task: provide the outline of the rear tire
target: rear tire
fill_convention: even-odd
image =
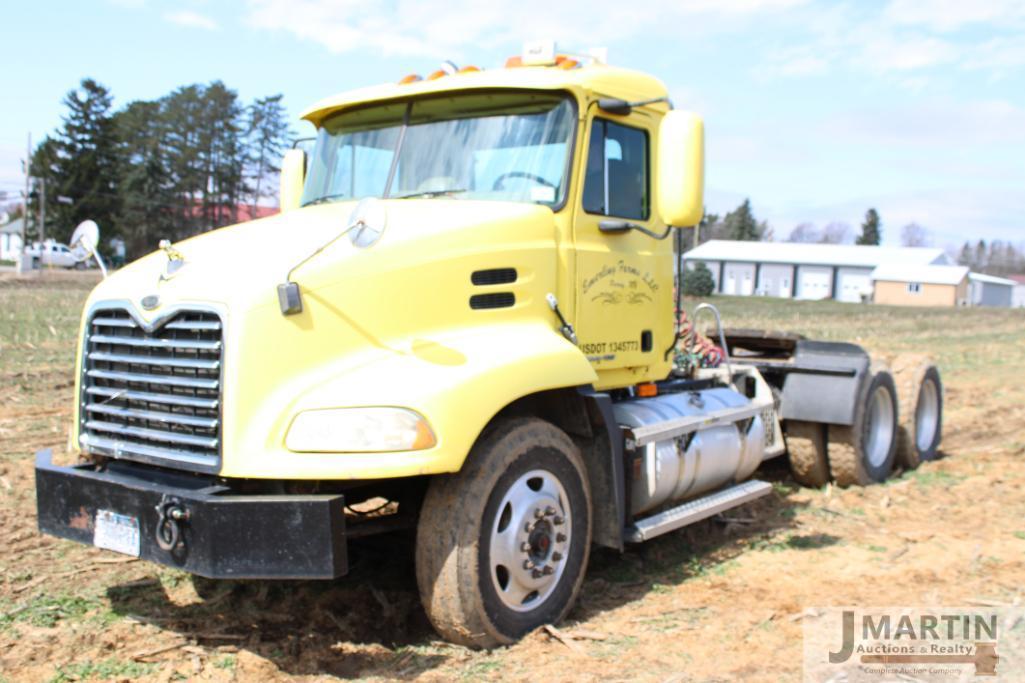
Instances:
[[[884,481],[892,472],[896,457],[898,413],[897,391],[892,374],[882,364],[873,364],[855,407],[854,424],[850,426],[830,425],[828,429],[829,443],[829,464],[832,477],[839,486],[867,485]]]
[[[909,353],[898,356],[893,365],[893,371],[898,391],[900,421],[897,437],[897,463],[907,469],[914,469],[924,461],[934,460],[940,456],[938,450],[942,434],[943,391],[939,372],[927,355]]]
[[[797,482],[805,487],[818,488],[826,485],[830,480],[830,470],[827,447],[827,425],[819,423],[794,421],[786,421],[785,439],[792,475]]]
[[[591,542],[591,503],[585,466],[576,446],[564,432],[547,422],[531,418],[501,420],[485,431],[458,473],[436,477],[427,489],[418,524],[416,544],[416,576],[424,609],[437,632],[450,641],[474,647],[490,647],[510,643],[541,625],[559,622],[571,608],[583,582]]]

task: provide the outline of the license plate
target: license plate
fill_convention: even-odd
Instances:
[[[120,514],[106,510],[98,510],[96,514],[94,539],[93,544],[97,547],[137,557],[140,555],[140,534],[138,518]]]

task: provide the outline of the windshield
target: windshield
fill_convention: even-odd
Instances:
[[[574,109],[569,98],[558,94],[510,93],[467,94],[367,107],[328,118],[318,133],[304,189],[302,204],[370,197],[449,197],[538,203],[554,207],[562,203],[566,190],[571,142],[574,126]]]

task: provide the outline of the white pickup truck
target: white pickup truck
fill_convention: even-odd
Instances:
[[[41,243],[35,242],[26,249],[26,254],[31,257],[33,268],[46,267],[74,268],[83,269],[88,267],[88,255],[83,249],[72,249],[65,245],[52,240],[47,240]]]

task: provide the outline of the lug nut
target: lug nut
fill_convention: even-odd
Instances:
[[[539,508],[535,508],[534,515],[535,518],[540,519],[544,516],[544,512]]]
[[[556,542],[558,543],[562,543],[566,542],[567,538],[566,534],[561,533],[557,533],[556,536]]]
[[[559,516],[555,516],[552,521],[553,524],[559,526],[557,525],[562,525],[565,521],[563,517]]]
[[[541,570],[535,569],[532,572],[532,577],[536,579],[541,577],[543,575]]]
[[[550,566],[545,566],[543,569],[542,573],[546,576],[551,575],[554,573],[554,569]]]
[[[544,512],[545,516],[551,516],[555,515],[557,511],[556,510],[555,508],[551,506],[547,506]]]
[[[529,542],[523,542],[520,547],[521,551],[525,552],[529,552],[531,550],[531,546]]]
[[[535,565],[534,564],[531,560],[525,560],[523,563],[523,568],[526,570],[534,569]]]
[[[558,552],[553,552],[551,556],[551,559],[556,562],[561,561],[563,558],[562,554]]]
[[[527,522],[524,526],[524,531],[529,533],[532,529],[533,528],[531,523]]]

